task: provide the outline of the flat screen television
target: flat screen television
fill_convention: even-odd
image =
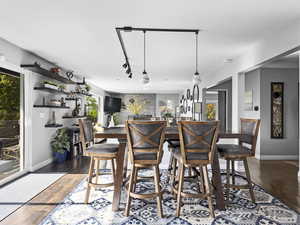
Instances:
[[[105,96],[104,105],[104,112],[110,113],[119,112],[120,112],[121,106],[121,100],[120,98],[116,98],[108,96]]]

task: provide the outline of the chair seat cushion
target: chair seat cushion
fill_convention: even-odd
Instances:
[[[208,154],[206,153],[201,153],[187,152],[186,154],[187,160],[208,160],[209,158],[208,159]],[[173,153],[172,151],[172,153],[177,160],[181,160],[182,158],[181,151],[180,153],[180,148],[175,148]]]
[[[248,148],[243,146],[231,144],[219,144],[218,143],[217,148],[219,152],[222,157],[227,157],[231,158],[240,157],[247,157],[252,156],[251,150]]]
[[[119,145],[117,144],[96,144],[92,146],[87,149],[87,153],[104,154],[113,154],[117,153],[118,149],[119,149]]]

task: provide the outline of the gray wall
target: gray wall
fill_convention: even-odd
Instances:
[[[230,80],[232,79],[228,80],[219,84],[208,89],[208,91],[217,90],[226,90],[227,92],[227,127],[228,125],[227,129],[230,130],[231,130],[232,126],[232,80]]]
[[[45,128],[44,126],[47,122],[51,114],[52,110],[48,108],[32,108],[33,104],[41,103],[43,95],[44,96],[49,99],[53,98],[57,98],[61,97],[33,90],[33,86],[39,85],[40,80],[45,80],[45,77],[29,71],[24,78],[25,82],[26,96],[24,96],[24,104],[31,106],[28,111],[25,111],[25,117],[29,118],[27,122],[27,127],[32,127],[32,129],[27,128],[25,131],[28,138],[29,136],[31,140],[25,140],[26,143],[32,143],[30,147],[32,149],[25,149],[26,153],[32,157],[28,160],[31,162],[30,168],[34,170],[50,162],[52,158],[52,155],[50,145],[50,141],[56,130],[53,128]],[[8,63],[18,66],[22,64],[31,64],[36,61],[42,65],[46,69],[55,66],[44,59],[33,54],[1,38],[0,39],[0,53],[4,55]],[[69,119],[62,119],[62,115],[66,113],[71,113],[72,110],[58,109],[56,111],[55,109],[57,122],[61,123],[65,126],[69,126],[76,121]],[[104,90],[92,84],[92,92],[101,95],[105,94]],[[73,103],[68,102],[66,103],[72,107]],[[74,88],[74,86],[66,88]],[[30,150],[32,154],[29,154]]]
[[[254,106],[259,106],[259,110],[260,108],[260,83],[261,75],[260,77],[261,70],[259,69],[248,72],[248,73],[245,74],[245,91],[251,91],[252,89],[253,105]]]
[[[261,127],[261,155],[298,155],[298,83],[299,79],[298,78],[299,74],[297,69],[272,69],[262,68],[261,71],[260,88],[261,118],[262,122]],[[271,105],[270,88],[271,82],[284,82],[284,139],[270,139],[270,109]]]

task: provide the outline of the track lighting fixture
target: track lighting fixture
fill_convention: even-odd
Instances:
[[[130,73],[128,77],[128,78],[132,79],[132,73]]]
[[[126,71],[127,74],[130,74],[131,72],[130,68],[129,67]]]
[[[126,69],[128,65],[126,64],[128,63],[125,63],[121,66],[125,69]]]

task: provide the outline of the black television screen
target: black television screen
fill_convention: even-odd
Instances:
[[[104,107],[104,112],[112,113],[116,112],[120,112],[121,106],[121,100],[120,98],[116,98],[107,96],[105,96]]]

